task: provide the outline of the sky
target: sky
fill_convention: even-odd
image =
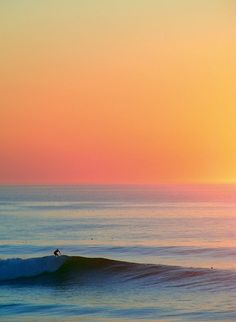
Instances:
[[[235,2],[228,0],[191,1],[183,0],[121,0],[117,1],[103,0],[1,0],[0,8],[0,183],[4,184],[115,183],[145,183],[149,184],[172,183],[236,183],[236,58],[236,37]]]

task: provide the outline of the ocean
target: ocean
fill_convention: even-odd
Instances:
[[[126,185],[16,186],[0,186],[0,321],[90,321],[97,322],[130,321],[236,321],[236,185]],[[52,252],[59,247],[62,255],[56,258]]]

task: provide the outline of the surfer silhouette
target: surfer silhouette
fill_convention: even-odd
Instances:
[[[60,255],[61,255],[61,253],[59,249],[56,249],[54,252],[54,254],[56,257]]]

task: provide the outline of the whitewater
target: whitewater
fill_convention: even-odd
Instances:
[[[236,321],[235,295],[236,291],[236,187],[231,185],[185,186],[129,186],[0,186],[0,321],[195,321]],[[61,250],[62,256],[56,257],[52,253],[57,247]]]

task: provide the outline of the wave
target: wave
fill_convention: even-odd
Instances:
[[[23,277],[31,277],[43,274],[43,273],[54,272],[58,270],[63,264],[67,260],[67,256],[62,256],[58,257],[52,256],[45,256],[47,257],[33,258],[26,259],[16,258],[8,259],[4,260],[0,259],[0,281],[15,279]]]
[[[178,266],[162,265],[146,264],[134,263],[103,258],[90,258],[78,256],[67,256],[63,255],[58,257],[52,256],[24,259],[19,258],[0,260],[0,283],[10,283],[35,284],[40,283],[40,285],[48,284],[52,285],[60,283],[77,285],[83,283],[96,284],[99,280],[108,283],[141,283],[147,285],[160,285],[165,286],[197,288],[212,290],[219,290],[219,288],[230,290],[236,290],[236,272],[232,271],[198,268],[190,268]]]

